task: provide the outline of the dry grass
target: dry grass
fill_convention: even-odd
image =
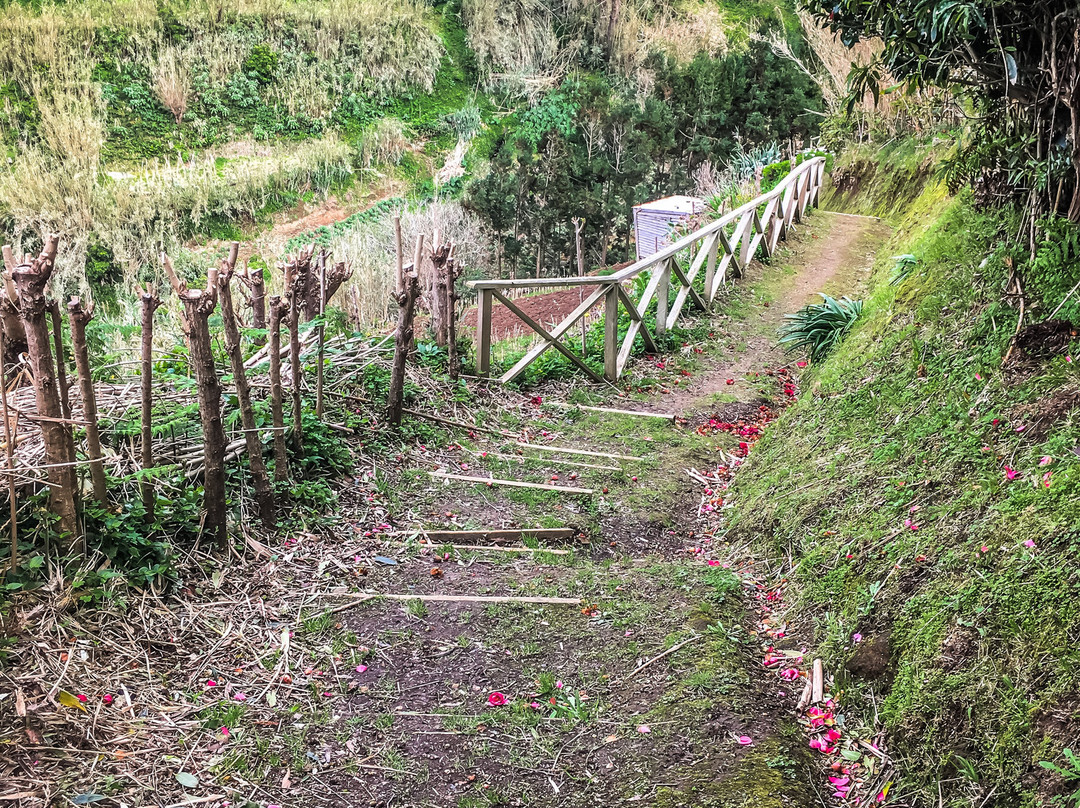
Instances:
[[[179,124],[187,108],[191,92],[191,84],[190,63],[182,52],[174,47],[167,47],[161,51],[151,67],[151,75],[155,92],[162,105],[173,114],[175,121]]]
[[[337,302],[359,326],[375,326],[386,323],[396,310],[390,307],[395,278],[396,251],[392,218],[387,217],[378,221],[362,223],[335,238],[329,247],[338,259],[349,261],[354,275],[341,289]],[[493,242],[479,220],[457,202],[432,203],[401,211],[403,240],[407,263],[411,263],[413,249],[419,234],[424,233],[428,245],[436,228],[441,232],[443,241],[453,241],[459,267],[465,272],[488,273],[492,268],[493,255],[489,246]],[[425,261],[421,274],[421,284],[425,300],[430,297],[433,280],[429,273],[430,262]]]
[[[396,118],[383,118],[368,128],[362,135],[359,146],[361,161],[368,168],[378,165],[392,165],[398,163],[409,147],[410,142],[405,132],[404,124]]]

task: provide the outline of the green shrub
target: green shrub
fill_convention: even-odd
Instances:
[[[266,44],[255,44],[240,66],[244,73],[257,79],[260,84],[267,84],[274,79],[280,60],[279,54]]]

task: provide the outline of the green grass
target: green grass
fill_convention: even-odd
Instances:
[[[1021,374],[999,370],[1018,316],[1000,300],[1009,270],[993,245],[1017,228],[1010,212],[977,212],[967,198],[948,199],[942,187],[925,181],[926,149],[909,143],[892,148],[873,168],[872,190],[856,206],[888,213],[877,197],[903,185],[912,194],[893,242],[880,252],[864,314],[847,339],[803,381],[804,395],[757,444],[750,469],[736,479],[733,536],[765,543],[772,553],[795,556],[794,600],[804,620],[817,623],[817,645],[842,680],[850,711],[869,685],[842,675],[855,631],[869,639],[890,634],[893,683],[873,682],[874,692],[886,694],[879,707],[902,778],[898,787],[936,803],[940,784],[947,804],[959,805],[963,786],[953,758],[970,760],[985,783],[996,783],[1002,804],[1033,804],[1032,775],[1041,760],[1057,759],[1064,738],[1047,732],[1044,717],[1074,691],[1080,660],[1075,641],[1080,626],[1080,557],[1080,460],[1071,448],[1080,445],[1080,423],[1074,415],[1043,431],[1025,412],[1080,385],[1080,367],[1058,355]],[[921,269],[895,287],[888,281],[898,252],[918,256]],[[1006,480],[1006,466],[1019,470],[1018,480]],[[1047,489],[1042,474],[1053,472]]]

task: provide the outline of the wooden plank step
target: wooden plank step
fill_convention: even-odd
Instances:
[[[571,454],[584,456],[633,461],[644,461],[643,457],[616,454],[590,450],[584,450],[555,446],[547,446],[531,444],[524,442],[515,442],[515,446],[523,448],[556,453]]]
[[[428,473],[434,478],[484,484],[490,486],[512,487],[560,492],[575,495],[591,495],[595,493],[594,489],[526,482],[520,481],[452,474],[433,471]]]
[[[495,542],[518,540],[529,537],[539,540],[573,539],[577,532],[574,528],[523,528],[519,529],[488,529],[466,530],[420,530],[431,542],[450,543],[461,541],[472,542],[485,540]]]

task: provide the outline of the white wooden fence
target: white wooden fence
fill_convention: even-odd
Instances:
[[[801,222],[808,207],[817,205],[824,177],[825,157],[816,157],[797,166],[775,188],[631,266],[607,276],[596,276],[506,280],[482,280],[470,282],[478,296],[476,349],[479,373],[490,374],[492,338],[492,306],[496,300],[508,308],[542,339],[499,378],[502,383],[512,380],[549,348],[555,348],[595,381],[602,380],[562,339],[594,306],[604,306],[604,379],[615,382],[622,374],[638,334],[649,352],[656,352],[655,339],[673,327],[688,300],[698,309],[707,310],[732,267],[739,273],[761,250],[770,257],[793,223]],[[550,331],[530,317],[508,293],[521,290],[596,286],[569,315]],[[646,272],[649,276],[641,298],[635,302],[625,285]],[[620,309],[629,314],[630,326],[621,343],[617,335]],[[650,333],[645,320],[651,306],[655,306],[655,333]],[[694,283],[702,270],[705,274],[699,290]],[[685,268],[681,260],[685,251]]]

